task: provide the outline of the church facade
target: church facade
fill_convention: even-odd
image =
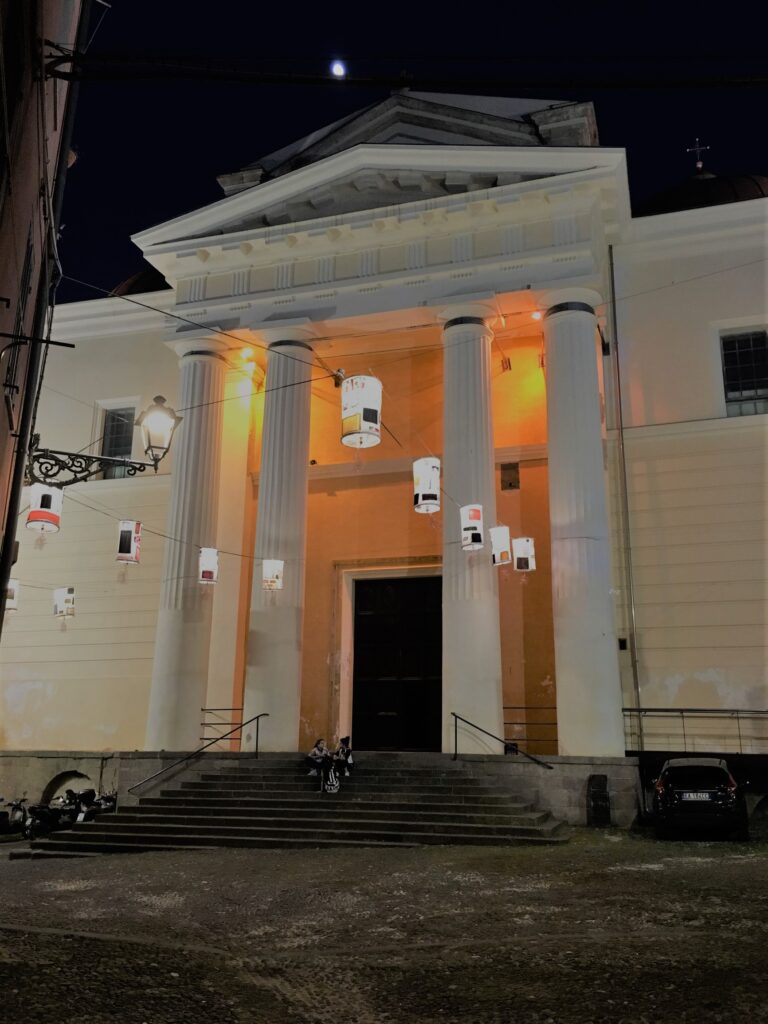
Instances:
[[[425,750],[502,752],[501,738],[533,753],[615,758],[642,746],[679,747],[678,708],[703,708],[688,749],[733,749],[733,711],[768,708],[767,463],[768,439],[766,201],[762,198],[632,218],[624,151],[599,147],[592,106],[404,92],[221,179],[223,200],[141,233],[133,239],[170,288],[59,306],[53,335],[78,347],[51,352],[38,423],[42,446],[143,457],[133,418],[158,394],[183,418],[159,472],[94,480],[65,488],[59,533],[21,531],[18,606],[0,645],[0,745],[9,750],[187,750],[243,721],[242,750],[253,749],[257,714],[261,749],[295,750],[349,733],[358,749]],[[414,506],[414,461],[426,458],[441,464],[430,513]],[[117,562],[119,523],[142,523],[139,563]],[[526,560],[492,558],[491,527],[528,542]],[[741,749],[761,752],[768,737],[764,718],[739,722]],[[342,410],[354,378],[380,382],[378,400]],[[74,588],[75,615],[54,617],[50,595],[58,587]],[[481,506],[482,529],[465,536],[469,506]],[[212,557],[214,582],[201,581],[201,551]]]

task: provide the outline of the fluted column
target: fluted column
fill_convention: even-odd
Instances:
[[[267,750],[298,751],[301,681],[310,413],[310,384],[314,362],[308,329],[293,327],[261,332],[269,344],[257,510],[257,522],[245,688],[244,719],[266,711],[269,715],[260,732],[260,747]],[[263,591],[262,583],[263,559],[284,560],[284,588],[276,591]],[[253,726],[244,731],[244,749],[253,749]]]
[[[205,702],[207,683],[213,588],[197,583],[199,548],[216,546],[216,510],[218,498],[223,389],[226,364],[219,352],[227,346],[214,338],[199,336],[172,343],[180,362],[181,385],[178,407],[183,419],[174,437],[170,503],[167,521],[165,548],[145,749],[189,751],[199,746],[201,709]]]
[[[625,748],[617,641],[611,595],[610,531],[608,519],[596,352],[596,320],[593,307],[601,300],[598,294],[584,289],[570,289],[546,295],[544,328],[546,356],[548,436],[548,469],[551,529],[552,573],[559,748],[562,755],[623,756]]]
[[[498,588],[487,529],[496,524],[495,471],[490,384],[492,331],[486,322],[491,310],[475,305],[443,311],[444,368],[443,539],[443,750],[453,750],[453,720],[450,713],[455,712],[496,736],[503,737],[500,630]],[[462,551],[459,507],[476,502],[483,506],[486,545],[480,551]],[[501,753],[500,744],[462,725],[459,731],[459,750]]]

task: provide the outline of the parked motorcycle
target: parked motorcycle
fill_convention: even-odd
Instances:
[[[3,803],[3,807],[0,811],[0,834],[8,835],[11,834],[19,834],[23,832],[24,824],[28,816],[28,812],[24,805],[28,802],[25,798],[4,802],[0,797],[0,803]]]
[[[89,790],[77,795],[81,801],[81,809],[77,818],[78,822],[94,820],[98,816],[103,813],[112,813],[116,810],[117,802],[115,794],[106,794],[96,797],[95,791]]]
[[[102,813],[110,813],[116,811],[116,794],[107,794],[97,797],[95,790],[89,789],[78,792],[68,789],[63,796],[54,798],[49,804],[31,805],[23,831],[25,838],[32,839],[49,834],[54,831],[69,829],[77,822],[86,822],[92,820]]]
[[[71,828],[80,812],[80,806],[77,794],[72,790],[67,790],[64,795],[53,799],[48,805],[42,804],[29,806],[29,817],[25,823],[23,833],[24,837],[30,840],[57,830]]]

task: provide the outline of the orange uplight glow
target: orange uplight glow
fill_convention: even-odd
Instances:
[[[243,348],[240,352],[240,356],[242,360],[246,361],[251,361],[253,356],[253,350],[250,348]]]

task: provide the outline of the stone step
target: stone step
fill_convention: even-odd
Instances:
[[[60,832],[46,838],[33,841],[32,848],[35,852],[42,850],[52,854],[62,852],[91,854],[157,852],[178,850],[191,851],[208,851],[226,847],[270,848],[274,849],[295,848],[334,848],[365,847],[408,848],[418,846],[417,842],[394,842],[390,839],[375,842],[333,837],[322,839],[293,839],[265,837],[254,839],[236,841],[222,837],[208,837],[207,844],[200,843],[192,844],[172,841],[162,842],[149,840],[143,835],[122,836],[118,842],[111,837],[101,837],[93,836],[86,840],[69,832]]]
[[[546,815],[494,823],[473,819],[458,821],[433,821],[420,818],[405,820],[399,817],[345,816],[335,814],[319,820],[319,826],[355,832],[371,830],[406,832],[411,829],[424,832],[469,832],[484,831],[498,835],[523,834],[551,829],[553,823]],[[266,816],[255,818],[204,818],[174,814],[154,816],[152,821],[146,815],[111,815],[98,821],[98,829],[111,831],[124,829],[133,830],[154,828],[193,829],[202,835],[211,830],[226,834],[240,834],[245,831],[258,833],[263,829],[275,828],[304,830],[318,825],[318,821],[309,821],[306,817]],[[89,827],[91,823],[85,823],[75,828]]]
[[[72,843],[87,845],[105,843],[128,845],[198,847],[206,845],[221,846],[260,846],[271,840],[286,845],[298,842],[311,845],[333,842],[345,845],[352,843],[375,844],[386,843],[399,846],[409,842],[419,845],[505,845],[522,842],[545,844],[563,842],[558,823],[550,831],[534,830],[502,835],[490,831],[438,832],[411,831],[405,832],[389,832],[378,829],[360,831],[351,836],[347,830],[330,828],[308,829],[265,828],[252,835],[246,830],[236,833],[221,829],[201,832],[197,829],[152,828],[142,825],[141,829],[121,831],[98,828],[84,824],[70,831],[54,833],[46,839],[51,843],[65,843],[70,850]]]
[[[266,800],[317,800],[321,799],[354,803],[367,802],[425,804],[445,804],[507,807],[511,805],[522,806],[519,800],[505,795],[488,794],[411,791],[407,790],[394,793],[386,789],[380,793],[365,791],[353,791],[343,786],[337,794],[321,793],[316,783],[313,787],[286,791],[270,789],[244,791],[236,793],[226,789],[207,791],[183,789],[160,791],[160,799],[189,800],[197,803],[232,804],[240,802],[246,804],[253,801]]]
[[[379,804],[331,805],[324,803],[320,806],[288,806],[284,803],[276,801],[267,806],[223,808],[216,806],[203,807],[165,802],[154,805],[143,805],[134,811],[127,809],[108,816],[103,815],[97,820],[106,821],[152,817],[180,816],[189,819],[219,821],[257,820],[264,817],[295,817],[301,820],[323,820],[332,815],[335,820],[352,815],[362,817],[393,817],[402,821],[481,821],[491,825],[545,821],[548,816],[547,812],[524,810],[514,813],[503,813],[451,808],[439,811],[400,806],[392,807]]]
[[[351,791],[376,793],[385,792],[455,793],[492,794],[499,791],[493,787],[471,782],[438,782],[434,780],[421,782],[412,782],[382,779],[359,780],[354,778],[341,778],[341,786]],[[306,791],[319,786],[319,777],[306,775],[289,780],[256,779],[231,783],[225,780],[199,781],[182,781],[179,785],[181,789],[192,792],[216,792],[227,791],[232,793],[261,791],[267,789],[279,792]]]
[[[473,776],[461,770],[445,770],[441,768],[405,768],[379,769],[372,767],[355,765],[351,771],[353,776],[359,778],[405,779],[440,778],[472,780]],[[207,770],[199,770],[195,773],[201,781],[214,780],[247,781],[255,777],[294,776],[306,775],[310,767],[303,762],[288,766],[255,766],[250,769],[224,769],[219,772]]]

